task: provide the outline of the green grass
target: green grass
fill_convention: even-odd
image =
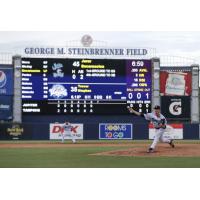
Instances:
[[[196,167],[200,167],[200,157],[161,157],[127,157],[105,156],[98,156],[88,155],[100,152],[121,149],[125,149],[131,147],[133,143],[141,143],[141,141],[106,141],[102,141],[108,143],[130,143],[130,146],[124,147],[77,147],[70,147],[48,148],[0,148],[0,168],[33,168],[37,167],[41,168],[45,167],[46,168],[58,167],[62,168],[98,168],[102,167],[107,168],[116,168],[123,167],[131,168],[136,167],[141,168],[162,167],[168,168],[176,167],[174,168],[181,167],[179,168],[187,167],[191,168]],[[200,141],[181,141],[178,143],[199,143]],[[27,143],[38,143],[38,141],[30,141]],[[24,143],[26,142],[15,141],[12,143]],[[90,141],[90,143],[99,143],[99,141]],[[81,141],[81,143],[88,143],[88,141]],[[44,142],[41,143],[53,143],[48,141]],[[9,143],[7,142],[2,142],[1,140],[0,145],[3,143]],[[145,141],[142,141],[143,144]]]

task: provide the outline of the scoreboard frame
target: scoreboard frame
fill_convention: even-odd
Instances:
[[[32,57],[24,57],[20,59],[23,61],[23,59],[33,59],[50,60],[48,59],[57,60],[93,60],[100,60],[113,61],[111,60],[118,61],[124,61],[125,63],[128,61],[149,61],[151,66],[151,71],[149,72],[151,75],[151,94],[149,101],[150,99],[150,108],[149,112],[151,112],[152,108],[151,107],[153,98],[152,91],[153,93],[154,77],[153,79],[154,73],[154,65],[152,61],[152,59],[122,59],[118,58],[116,59],[104,58],[106,59],[98,58],[100,59],[92,58],[56,58],[50,58]],[[36,113],[30,112],[32,113],[26,113],[22,111],[22,116],[23,115],[64,115],[68,114],[73,115],[85,115],[89,114],[98,115],[105,115],[109,114],[113,115],[114,114],[127,115],[129,114],[128,111],[125,113],[116,112],[106,113],[95,113],[97,112],[91,113],[55,113],[42,113],[40,112]],[[22,98],[22,109],[23,111],[23,104],[24,100]],[[125,74],[125,79],[127,78],[127,74]],[[21,88],[22,86],[22,77],[21,79]],[[127,100],[126,98],[126,105],[128,105]],[[126,64],[125,66],[124,65],[126,71]],[[62,101],[62,100],[63,99],[59,100]],[[128,93],[127,90],[126,92]]]

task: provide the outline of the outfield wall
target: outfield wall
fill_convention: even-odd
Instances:
[[[97,140],[101,139],[108,140],[126,139],[135,140],[143,140],[152,139],[152,134],[153,129],[149,128],[148,123],[139,123],[125,122],[121,123],[111,122],[107,122],[105,121],[101,123],[86,123],[84,124],[76,122],[72,123],[73,131],[77,138],[77,139],[90,140]],[[60,135],[62,132],[62,128],[61,124],[57,123],[57,124],[53,123],[49,124],[50,123],[25,123],[17,124],[9,123],[0,124],[0,140],[43,140],[56,139],[60,139]],[[192,124],[185,123],[181,124],[173,124],[175,135],[175,139],[187,139],[196,140],[200,139],[199,132],[200,124]],[[68,140],[71,137],[66,136]]]

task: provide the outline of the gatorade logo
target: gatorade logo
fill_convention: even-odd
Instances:
[[[181,101],[175,101],[177,102],[172,102],[169,107],[169,111],[172,115],[176,115],[177,116],[182,114],[182,105]]]

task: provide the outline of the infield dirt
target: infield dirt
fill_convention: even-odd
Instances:
[[[176,144],[176,146],[175,148],[171,148],[171,147],[165,144],[159,144],[154,153],[147,153],[147,145],[142,144],[140,145],[135,145],[135,147],[126,149],[124,150],[119,150],[109,151],[93,154],[91,155],[106,156],[123,156],[142,157],[147,157],[145,156],[152,157],[200,157],[200,144]]]
[[[103,143],[81,144],[72,144],[50,143],[40,143],[38,144],[28,143],[22,144],[24,143],[6,143],[4,144],[0,144],[0,148],[53,148],[69,148],[74,148],[95,147],[102,147],[102,152],[95,153],[89,155],[98,156],[122,156],[143,157],[147,157],[145,156],[154,157],[200,157],[200,144],[176,144],[176,148],[171,148],[169,145],[165,144],[159,144],[154,153],[147,153],[148,145],[146,144],[109,144]],[[103,147],[124,147],[123,149],[110,151],[103,151]]]

